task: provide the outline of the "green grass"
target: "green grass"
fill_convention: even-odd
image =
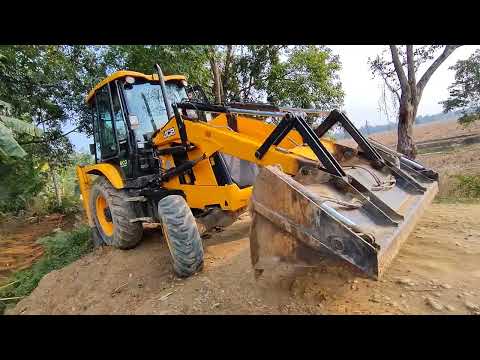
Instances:
[[[6,284],[14,283],[6,287],[0,287],[0,298],[12,298],[28,296],[36,287],[43,276],[52,271],[62,268],[78,259],[89,252],[93,249],[93,245],[91,241],[90,229],[87,225],[69,232],[59,232],[51,236],[43,237],[37,241],[44,246],[44,255],[28,269],[19,271],[13,274]],[[0,300],[0,314],[4,311],[7,306],[12,306],[21,299]]]
[[[458,190],[468,198],[480,198],[480,175],[456,175],[456,179],[458,183]]]

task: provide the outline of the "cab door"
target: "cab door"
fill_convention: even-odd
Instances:
[[[107,162],[116,164],[121,167],[125,177],[129,177],[130,173],[129,154],[130,154],[127,128],[124,113],[118,96],[118,92],[114,83],[106,85],[97,91],[92,103],[93,120],[94,128],[95,154],[97,162]]]
[[[113,122],[113,117],[111,112],[109,95],[107,86],[100,88],[95,95],[93,106],[94,128],[97,161],[104,162],[116,158],[118,154],[118,145]]]

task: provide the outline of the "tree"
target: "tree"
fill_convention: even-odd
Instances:
[[[415,159],[417,152],[415,143],[413,137],[413,126],[424,89],[433,74],[459,45],[454,45],[440,46],[442,45],[419,46],[414,49],[414,45],[406,45],[404,50],[394,45],[389,46],[391,60],[388,59],[385,52],[374,59],[369,59],[369,63],[373,74],[382,78],[390,91],[395,94],[398,101],[398,132],[397,151],[405,154],[408,158]],[[421,77],[418,76],[418,71],[422,65],[434,60],[425,71]],[[437,53],[443,46],[443,51],[435,58]]]
[[[455,81],[449,87],[449,98],[442,102],[445,112],[456,110],[460,110],[463,114],[458,120],[462,125],[467,126],[480,118],[480,50],[476,50],[467,60],[460,60],[449,69],[455,70]]]
[[[338,75],[341,65],[338,56],[332,55],[331,50],[323,46],[313,46],[297,46],[279,51],[275,54],[276,58],[272,59],[271,69],[264,85],[260,83],[259,89],[264,88],[268,97],[273,98],[280,106],[294,106],[306,108],[316,108],[328,110],[342,105],[344,95]],[[280,59],[281,55],[286,57],[285,62]]]
[[[240,46],[216,46],[209,51],[212,76],[214,80],[213,91],[217,102],[240,101],[267,101],[277,105],[306,107],[329,108],[341,106],[344,96],[338,76],[338,72],[341,66],[338,57],[331,54],[331,50],[323,46],[254,45]]]

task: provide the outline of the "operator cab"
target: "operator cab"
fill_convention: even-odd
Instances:
[[[169,121],[160,83],[157,75],[148,75],[131,71],[117,71],[98,84],[87,96],[87,102],[91,110],[93,121],[94,144],[89,145],[97,163],[104,162],[119,165],[126,179],[135,179],[144,175],[149,175],[158,171],[156,162],[152,155],[150,144],[151,135],[158,129],[160,129]],[[187,100],[186,88],[187,84],[185,77],[180,75],[165,76],[165,86],[168,98],[171,104]]]

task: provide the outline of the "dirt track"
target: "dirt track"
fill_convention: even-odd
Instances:
[[[124,251],[107,248],[100,249],[61,270],[47,274],[30,296],[17,304],[16,308],[6,312],[12,314],[311,314],[463,314],[479,313],[480,297],[480,205],[452,204],[434,204],[424,216],[381,281],[374,281],[363,278],[347,267],[327,265],[314,269],[294,269],[286,267],[270,272],[255,282],[250,264],[248,234],[249,219],[246,215],[229,228],[205,240],[206,257],[204,271],[187,280],[176,280],[172,273],[169,254],[165,243],[154,233],[148,234],[140,246],[132,250]]]

